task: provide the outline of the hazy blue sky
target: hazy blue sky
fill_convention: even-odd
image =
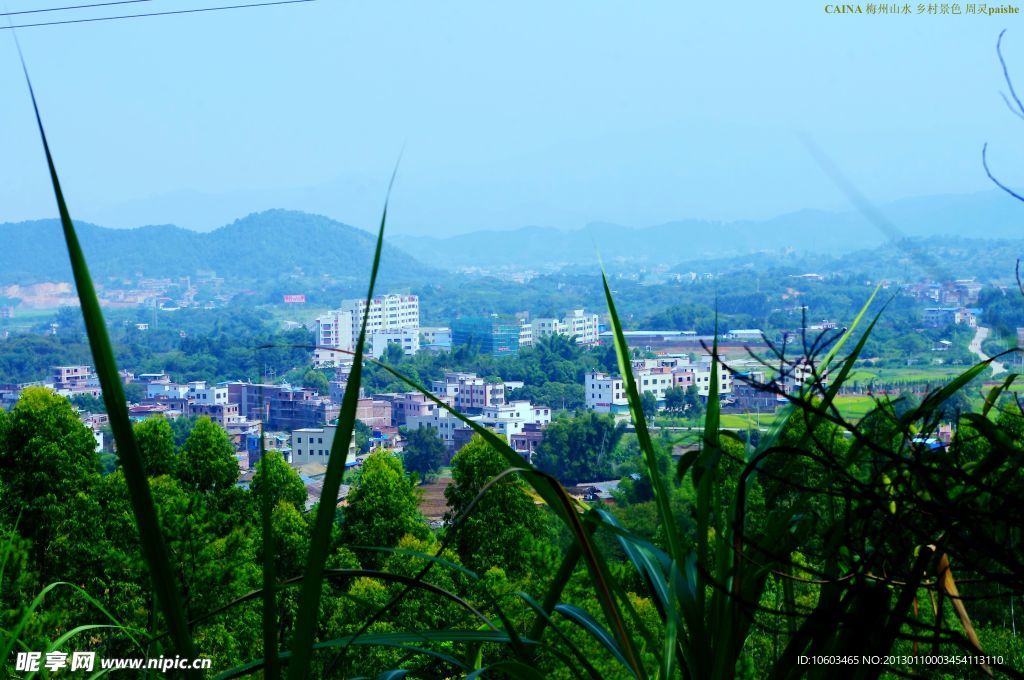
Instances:
[[[72,209],[78,217],[113,226],[172,222],[203,229],[269,206],[320,212],[367,229],[375,223],[390,168],[404,143],[405,153],[393,201],[393,231],[447,233],[530,224],[575,227],[598,220],[640,226],[684,218],[760,218],[805,208],[845,208],[844,198],[822,175],[798,141],[798,131],[810,136],[877,203],[920,194],[989,190],[980,165],[980,145],[991,142],[991,161],[1013,183],[1024,182],[1024,123],[1008,113],[998,95],[1003,86],[994,47],[999,29],[1008,28],[1004,49],[1024,88],[1024,24],[1018,17],[938,16],[830,16],[818,2],[463,2],[321,0],[307,4],[194,15],[26,29],[18,31]],[[0,30],[0,222],[48,216],[55,213],[11,34]],[[233,4],[224,0],[156,0],[135,5],[136,11]],[[77,3],[65,0],[6,0],[6,12]],[[133,11],[131,5],[62,15],[76,17]],[[38,14],[11,18],[16,24],[53,16]]]

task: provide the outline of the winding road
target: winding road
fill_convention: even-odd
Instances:
[[[990,328],[978,326],[974,337],[969,344],[968,350],[979,357],[981,361],[989,360],[989,356],[984,353],[981,348],[983,343],[988,337],[990,333]],[[1000,362],[992,362],[991,365],[993,377],[998,375],[1006,371],[1005,365]]]

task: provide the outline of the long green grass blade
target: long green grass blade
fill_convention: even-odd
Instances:
[[[544,619],[555,634],[570,651],[581,668],[586,671],[589,676],[595,680],[600,680],[601,676],[593,666],[579,647],[563,632],[553,623],[547,610],[531,596],[525,592],[519,591],[514,594],[519,597],[536,613],[538,617]]]
[[[344,473],[349,444],[354,430],[358,403],[367,324],[380,263],[387,216],[388,203],[398,167],[397,163],[390,180],[380,222],[371,270],[365,310],[349,376],[344,394],[321,493],[321,500],[311,535],[307,566],[299,601],[299,616],[295,631],[294,652],[289,665],[288,677],[292,680],[305,680],[309,677],[323,586],[323,579],[337,507],[337,499]]]
[[[555,610],[583,629],[612,655],[626,670],[630,670],[630,665],[613,635],[606,630],[587,612],[577,606],[563,603],[556,606]]]
[[[264,676],[270,680],[277,680],[280,675],[280,666],[278,657],[277,636],[278,620],[277,620],[275,555],[276,551],[272,520],[272,491],[266,463],[265,442],[261,423],[260,432],[260,468],[263,473],[262,493],[260,498],[263,542],[263,575],[262,620],[264,657],[266,661]]]
[[[602,281],[615,344],[616,356],[626,389],[627,398],[639,445],[642,452],[653,489],[660,522],[665,532],[669,553],[676,560],[681,560],[683,555],[683,547],[672,511],[668,489],[657,462],[656,455],[644,415],[641,400],[631,368],[629,351],[608,282],[606,273],[602,271]]]
[[[122,384],[97,296],[60,184],[27,68],[22,57],[22,65],[46,159],[83,315],[92,355],[117,448],[119,462],[123,470],[146,564],[149,569],[156,596],[175,647],[182,656],[197,658],[159,522],[127,410]]]

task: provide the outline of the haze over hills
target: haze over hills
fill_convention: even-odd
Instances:
[[[447,238],[424,236],[403,236],[402,245],[422,260],[453,269],[471,267],[546,267],[569,264],[595,266],[599,251],[607,262],[626,260],[647,264],[673,264],[705,258],[716,258],[787,249],[824,254],[833,254],[882,245],[890,236],[859,213],[806,210],[759,221],[716,222],[686,219],[649,227],[635,228],[597,222],[572,231],[548,227],[528,227],[507,231],[484,231]],[[1024,206],[999,190],[974,194],[946,195],[905,199],[877,208],[900,236],[913,238],[943,235],[1011,239],[1024,238]]]
[[[250,215],[211,232],[202,233],[167,225],[141,227],[134,229],[110,229],[77,221],[76,228],[94,278],[133,277],[140,273],[148,277],[179,277],[205,270],[242,281],[265,280],[292,273],[315,278],[327,274],[338,280],[367,281],[376,238],[365,231],[319,216],[294,211],[272,210]],[[0,224],[0,242],[4,245],[0,262],[0,282],[19,283],[72,279],[61,229],[58,220],[42,220],[29,222]],[[381,281],[395,284],[423,279],[437,272],[390,244],[384,248]]]

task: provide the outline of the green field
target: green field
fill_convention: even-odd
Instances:
[[[966,366],[948,366],[935,365],[931,366],[917,366],[893,368],[855,368],[846,379],[846,384],[851,385],[857,383],[865,384],[873,381],[877,383],[894,383],[917,382],[943,383],[962,373],[970,367]]]
[[[775,413],[722,414],[721,419],[721,427],[726,428],[769,428],[774,425],[783,410],[781,409]],[[843,417],[849,420],[859,420],[875,407],[875,403],[872,397],[867,396],[852,395],[835,397],[835,403]]]

